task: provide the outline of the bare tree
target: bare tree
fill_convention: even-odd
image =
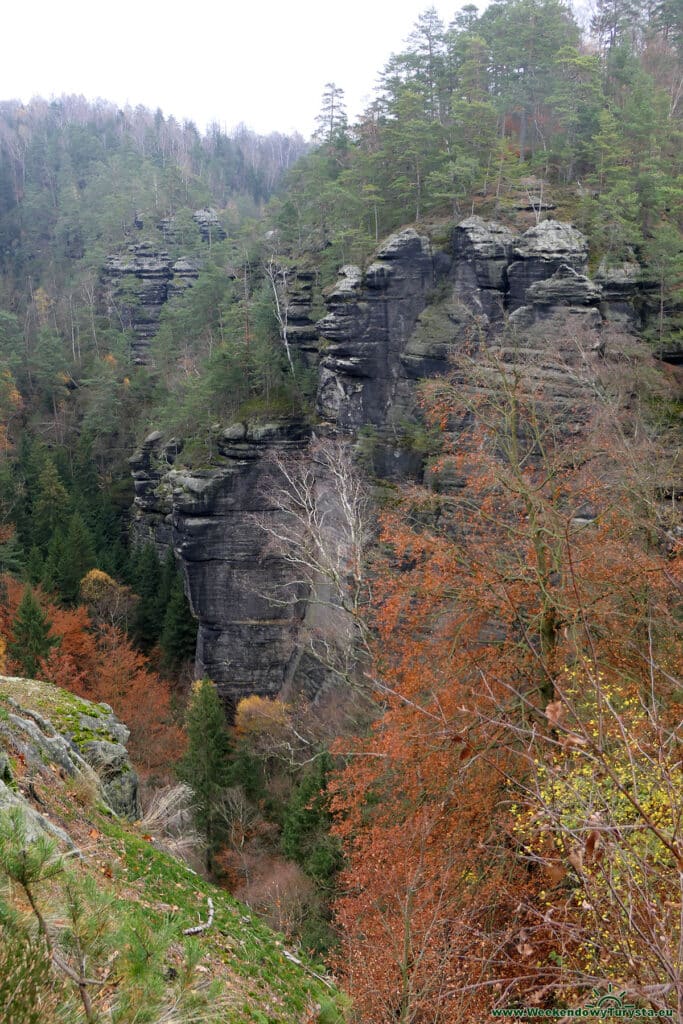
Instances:
[[[289,299],[287,287],[287,269],[281,259],[271,255],[264,267],[265,274],[269,281],[274,299],[275,315],[278,323],[280,335],[283,343],[292,375],[296,375],[290,348],[288,333]]]
[[[315,439],[303,455],[291,456],[276,451],[270,456],[274,471],[269,477],[267,500],[271,512],[254,516],[257,527],[266,534],[266,551],[288,567],[287,579],[267,595],[274,604],[288,605],[300,600],[302,592],[308,595],[303,627],[304,645],[335,674],[348,680],[358,673],[358,665],[367,646],[369,626],[365,614],[369,590],[366,556],[373,533],[370,521],[370,502],[367,486],[354,462],[350,445],[339,440]]]

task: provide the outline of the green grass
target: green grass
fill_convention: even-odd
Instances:
[[[164,852],[136,825],[111,816],[97,802],[82,806],[71,797],[72,779],[63,779],[55,765],[45,763],[32,769],[30,777],[53,821],[68,831],[85,856],[71,862],[74,870],[95,876],[99,890],[113,896],[117,919],[130,921],[142,910],[145,922],[157,933],[171,932],[173,956],[199,951],[202,975],[216,986],[216,1005],[221,1007],[217,1020],[238,1024],[302,1024],[303,1020],[323,1024],[344,1024],[347,998],[314,976],[322,970],[298,954],[301,966],[285,957],[286,939],[272,931],[228,893],[196,874],[188,865]],[[6,719],[11,710],[10,697],[23,709],[35,711],[65,733],[73,736],[80,715],[105,719],[108,711],[44,682],[0,677],[0,716]],[[194,936],[185,936],[182,931],[207,920],[209,895],[214,903],[214,920],[211,929]],[[80,740],[107,730],[80,728]],[[9,737],[0,735],[0,750],[4,742],[11,754],[11,731]],[[22,765],[17,779],[22,790]]]

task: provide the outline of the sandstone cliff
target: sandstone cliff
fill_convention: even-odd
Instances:
[[[317,423],[311,428],[293,419],[270,424],[234,423],[216,434],[217,465],[202,471],[179,468],[179,442],[152,433],[131,461],[135,483],[135,533],[164,547],[171,543],[182,567],[192,608],[199,621],[196,671],[213,677],[228,702],[250,693],[276,695],[286,683],[302,686],[309,694],[325,684],[328,674],[301,657],[301,638],[307,615],[307,593],[286,563],[273,557],[266,534],[256,528],[254,516],[283,514],[267,500],[274,470],[269,452],[286,451],[306,460],[309,434],[333,436],[355,442],[361,435],[374,476],[385,479],[423,478],[426,448],[415,440],[420,421],[416,403],[416,381],[448,370],[453,354],[465,354],[475,360],[484,347],[512,372],[521,373],[565,419],[567,431],[582,431],[594,393],[596,368],[603,356],[611,324],[621,328],[635,323],[640,284],[634,272],[602,272],[592,279],[587,274],[588,247],[585,237],[571,225],[545,219],[518,237],[503,225],[473,216],[453,227],[450,246],[437,251],[427,237],[410,228],[393,235],[381,245],[367,268],[346,265],[326,298],[327,312],[314,329],[310,319],[310,278],[297,278],[290,304],[295,311],[290,335],[318,365]],[[274,583],[297,593],[287,606],[274,604],[269,597]]]

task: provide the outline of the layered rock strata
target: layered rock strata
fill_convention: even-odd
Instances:
[[[342,267],[339,280],[327,297],[328,314],[318,323],[319,345],[322,353],[319,371],[318,410],[324,420],[332,421],[342,433],[354,432],[367,425],[380,426],[385,425],[394,401],[400,366],[400,357],[427,302],[427,296],[435,282],[435,265],[429,241],[411,228],[388,239],[378,251],[374,260],[363,274],[357,266]]]
[[[453,354],[481,368],[462,384],[474,391],[496,387],[490,361],[478,358],[484,346],[506,373],[524,377],[529,389],[554,405],[570,434],[584,429],[593,393],[591,361],[601,358],[603,285],[586,275],[588,249],[585,237],[570,225],[544,220],[518,237],[502,225],[473,216],[456,226],[449,252],[434,252],[428,239],[414,230],[401,231],[385,241],[366,270],[346,265],[326,297],[327,313],[314,327],[311,312],[312,275],[299,272],[289,280],[288,335],[314,366],[319,358],[317,406],[320,422],[314,430],[352,441],[362,438],[375,475],[388,479],[421,478],[425,462],[424,432],[416,414],[416,380],[449,370]],[[323,666],[314,664],[303,640],[311,610],[309,595],[289,563],[272,555],[266,533],[256,527],[256,519],[270,516],[274,524],[283,510],[267,500],[275,469],[268,453],[276,450],[306,461],[309,430],[303,424],[291,421],[264,425],[237,423],[216,434],[217,466],[202,471],[177,469],[179,443],[151,434],[133,459],[138,536],[153,538],[161,548],[171,543],[182,567],[193,612],[200,619],[196,671],[212,676],[229,703],[248,693],[276,695],[287,683],[313,694],[330,679]],[[273,589],[293,595],[287,603],[273,600]],[[608,305],[614,303],[615,281],[609,281]]]
[[[151,243],[139,243],[129,247],[127,255],[112,255],[106,260],[102,273],[102,300],[108,316],[123,330],[132,330],[134,337],[132,348],[134,362],[145,365],[149,362],[150,339],[157,333],[162,308],[173,295],[181,293],[197,279],[201,265],[198,259],[184,257],[174,260],[165,252],[156,250]]]
[[[253,692],[271,696],[280,692],[287,675],[287,667],[295,649],[297,625],[304,618],[306,590],[296,582],[287,566],[269,552],[266,534],[258,528],[256,520],[272,521],[282,514],[270,497],[278,470],[268,456],[274,451],[289,455],[305,450],[309,435],[308,426],[294,419],[275,423],[235,423],[216,435],[218,468],[192,471],[172,468],[178,445],[166,442],[160,433],[150,434],[132,460],[136,493],[135,534],[139,540],[153,540],[160,550],[171,544],[182,568],[191,609],[199,622],[196,658],[196,674],[214,679],[228,705]]]

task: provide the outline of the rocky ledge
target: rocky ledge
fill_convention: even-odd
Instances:
[[[0,808],[22,805],[34,829],[47,831],[70,843],[59,825],[41,814],[37,790],[39,781],[50,787],[55,771],[71,790],[74,800],[96,800],[116,814],[134,820],[140,816],[138,778],[130,763],[126,747],[130,731],[117,718],[109,705],[93,703],[45,682],[15,677],[0,676]]]

